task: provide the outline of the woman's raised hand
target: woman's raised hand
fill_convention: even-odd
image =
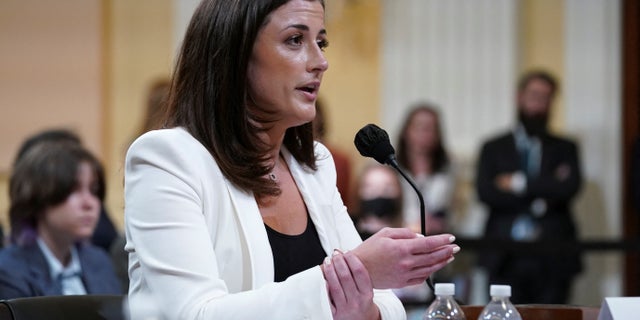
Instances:
[[[456,239],[452,234],[446,234],[423,237],[405,228],[384,228],[366,240],[350,252],[356,255],[363,264],[371,278],[372,286],[377,289],[398,288],[423,282],[427,277],[453,260],[453,255],[459,251],[460,247],[451,243]]]

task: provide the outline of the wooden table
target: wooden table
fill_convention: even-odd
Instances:
[[[561,305],[552,305],[533,304],[529,305],[515,305],[524,320],[597,320],[600,309],[597,307],[585,307]],[[467,320],[476,320],[484,307],[485,306],[475,306],[463,305],[462,308]]]

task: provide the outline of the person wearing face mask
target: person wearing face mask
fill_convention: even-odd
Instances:
[[[484,235],[486,239],[524,241],[548,241],[571,242],[577,240],[577,230],[572,216],[571,205],[579,191],[582,183],[578,148],[575,142],[552,133],[547,129],[553,99],[558,89],[556,80],[547,72],[535,71],[523,75],[518,85],[517,100],[517,124],[513,130],[488,140],[482,147],[477,168],[476,188],[479,199],[489,208],[489,216],[485,226]],[[567,303],[573,278],[582,270],[580,255],[575,252],[547,253],[508,253],[501,251],[499,247],[494,247],[491,251],[481,252],[479,256],[479,264],[487,269],[490,283],[503,283],[512,285],[512,302],[517,303],[538,303],[561,304]]]
[[[356,227],[362,238],[365,239],[371,236],[385,227],[400,227],[402,224],[401,214],[402,206],[402,191],[400,182],[394,170],[390,167],[374,163],[366,166],[360,175],[356,185],[357,205]]]
[[[395,170],[388,166],[373,163],[366,166],[360,175],[356,185],[357,205],[356,227],[362,238],[366,239],[386,227],[399,227],[403,225],[402,207],[403,203],[403,191],[400,178]],[[392,290],[403,303],[409,317],[416,314],[424,312],[424,306],[414,307],[410,306],[424,303],[430,298],[429,289],[425,283],[418,284]],[[415,193],[411,189],[411,193],[415,198]]]

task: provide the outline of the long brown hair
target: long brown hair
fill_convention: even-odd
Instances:
[[[418,103],[410,111],[404,121],[398,143],[397,158],[399,164],[405,168],[409,168],[408,157],[407,139],[406,137],[408,128],[411,122],[416,115],[421,112],[426,112],[433,116],[435,120],[437,140],[436,145],[430,154],[431,160],[431,171],[434,173],[439,172],[445,169],[449,162],[448,156],[443,144],[441,124],[439,115],[436,109],[433,105],[426,103]]]
[[[249,99],[247,92],[247,68],[258,32],[268,21],[269,14],[290,0],[203,0],[196,10],[188,27],[173,76],[165,122],[166,127],[184,127],[190,134],[204,145],[215,159],[223,174],[238,187],[252,191],[258,198],[268,195],[278,195],[280,190],[275,182],[265,177],[273,167],[267,163],[270,147],[261,141],[258,135],[262,130],[253,123],[264,123],[268,121],[251,113],[247,107]],[[283,143],[297,161],[314,170],[316,166],[311,123],[287,129]]]

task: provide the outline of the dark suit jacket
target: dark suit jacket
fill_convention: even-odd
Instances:
[[[500,174],[522,171],[520,158],[513,133],[509,132],[492,139],[483,145],[477,169],[476,188],[480,201],[489,207],[489,216],[485,228],[485,237],[492,239],[511,239],[511,227],[518,214],[530,212],[531,204],[534,200],[540,198],[546,201],[547,209],[543,216],[536,219],[541,229],[540,240],[563,241],[576,240],[576,231],[570,208],[571,202],[578,192],[582,182],[577,146],[571,141],[555,136],[549,135],[542,139],[542,153],[539,176],[527,179],[526,192],[520,195],[500,190],[495,183],[496,177]],[[573,275],[581,270],[580,256],[576,252],[542,257],[555,270]],[[514,255],[509,255],[498,249],[480,255],[479,263],[491,271],[502,267],[508,259],[514,259]]]
[[[0,299],[6,299],[22,297],[57,295],[62,295],[61,287],[57,282],[52,280],[50,275],[49,266],[37,243],[24,246],[10,246],[0,251]],[[109,257],[103,250],[89,244],[78,244],[77,248],[82,271],[82,278],[87,294],[121,294],[119,281],[116,277]]]

